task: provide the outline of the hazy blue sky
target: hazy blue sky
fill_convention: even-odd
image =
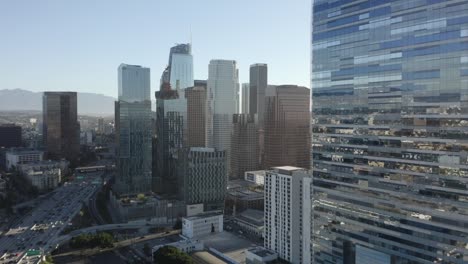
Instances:
[[[117,68],[120,63],[138,64],[152,68],[152,91],[159,89],[159,79],[168,59],[169,48],[174,44],[188,42],[192,31],[195,79],[206,79],[209,59],[237,59],[240,75],[240,82],[248,81],[249,64],[265,61],[269,66],[269,84],[299,84],[309,87],[309,48],[310,0],[125,0],[49,0],[2,0],[0,4],[0,89],[20,88],[34,91],[53,90],[68,90],[99,93],[117,96]]]

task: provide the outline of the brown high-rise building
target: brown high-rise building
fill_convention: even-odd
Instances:
[[[257,170],[259,165],[259,159],[258,130],[258,126],[255,121],[255,116],[252,114],[233,114],[233,126],[231,142],[231,173],[230,177],[234,179],[239,178],[243,178],[246,171],[250,171]]]
[[[199,82],[193,87],[187,88],[185,91],[185,96],[187,100],[187,141],[188,147],[206,147],[205,141],[206,99],[206,81],[204,84]]]
[[[60,159],[64,158],[72,162],[77,160],[79,154],[80,142],[80,127],[77,118],[77,92],[44,92],[43,99],[43,135],[44,145],[49,159]]]
[[[310,132],[309,128],[310,124],[310,91],[308,88],[294,85],[282,85],[269,87],[266,94],[265,109],[264,150],[265,148],[263,168],[268,168],[282,166],[294,166],[304,168],[310,168]]]

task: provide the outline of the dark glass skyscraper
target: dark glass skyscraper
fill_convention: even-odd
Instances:
[[[176,195],[178,186],[176,170],[177,154],[184,146],[185,142],[184,127],[184,117],[182,113],[178,111],[179,109],[177,102],[180,100],[178,91],[171,89],[169,83],[164,83],[159,91],[155,92],[156,102],[156,149],[153,150],[156,157],[156,161],[154,170],[155,192]]]
[[[259,155],[258,132],[258,126],[255,121],[255,116],[251,114],[233,114],[233,120],[231,138],[231,173],[230,177],[233,179],[243,179],[245,171],[253,171],[259,169],[259,163],[258,159]]]
[[[316,263],[468,263],[468,257],[468,51],[468,1],[406,0],[345,0],[337,1],[315,0],[312,9],[312,59],[313,199],[314,211],[313,220],[314,236],[313,257]]]
[[[11,147],[20,147],[22,143],[22,127],[14,124],[0,124],[0,147],[10,148]]]
[[[79,139],[80,131],[80,126],[77,119],[77,92],[44,92],[43,97],[43,139],[46,149],[48,159],[60,159],[64,158],[72,162],[77,160],[80,149],[80,143]]]

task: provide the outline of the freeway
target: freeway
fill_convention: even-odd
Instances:
[[[88,176],[88,181],[66,183],[62,186],[57,188],[50,196],[43,198],[31,212],[21,217],[11,226],[9,230],[0,237],[0,264],[9,263],[23,263],[19,261],[28,250],[35,249],[40,251],[42,255],[46,254],[55,248],[54,241],[68,224],[75,215],[80,211],[82,204],[87,202],[90,197],[99,189],[100,185],[92,183],[94,179],[100,178],[102,173],[100,172]]]
[[[98,210],[96,205],[97,201],[97,194],[100,192],[97,192],[89,199],[88,203],[88,207],[91,214],[95,220],[97,224],[102,225],[106,224],[107,222],[103,219]]]

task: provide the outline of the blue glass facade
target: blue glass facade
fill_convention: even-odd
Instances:
[[[391,263],[468,263],[468,5],[468,1],[444,0],[314,0],[312,11],[312,155],[314,184],[313,207],[313,258],[315,263],[356,263],[356,247],[366,247],[391,257]]]

